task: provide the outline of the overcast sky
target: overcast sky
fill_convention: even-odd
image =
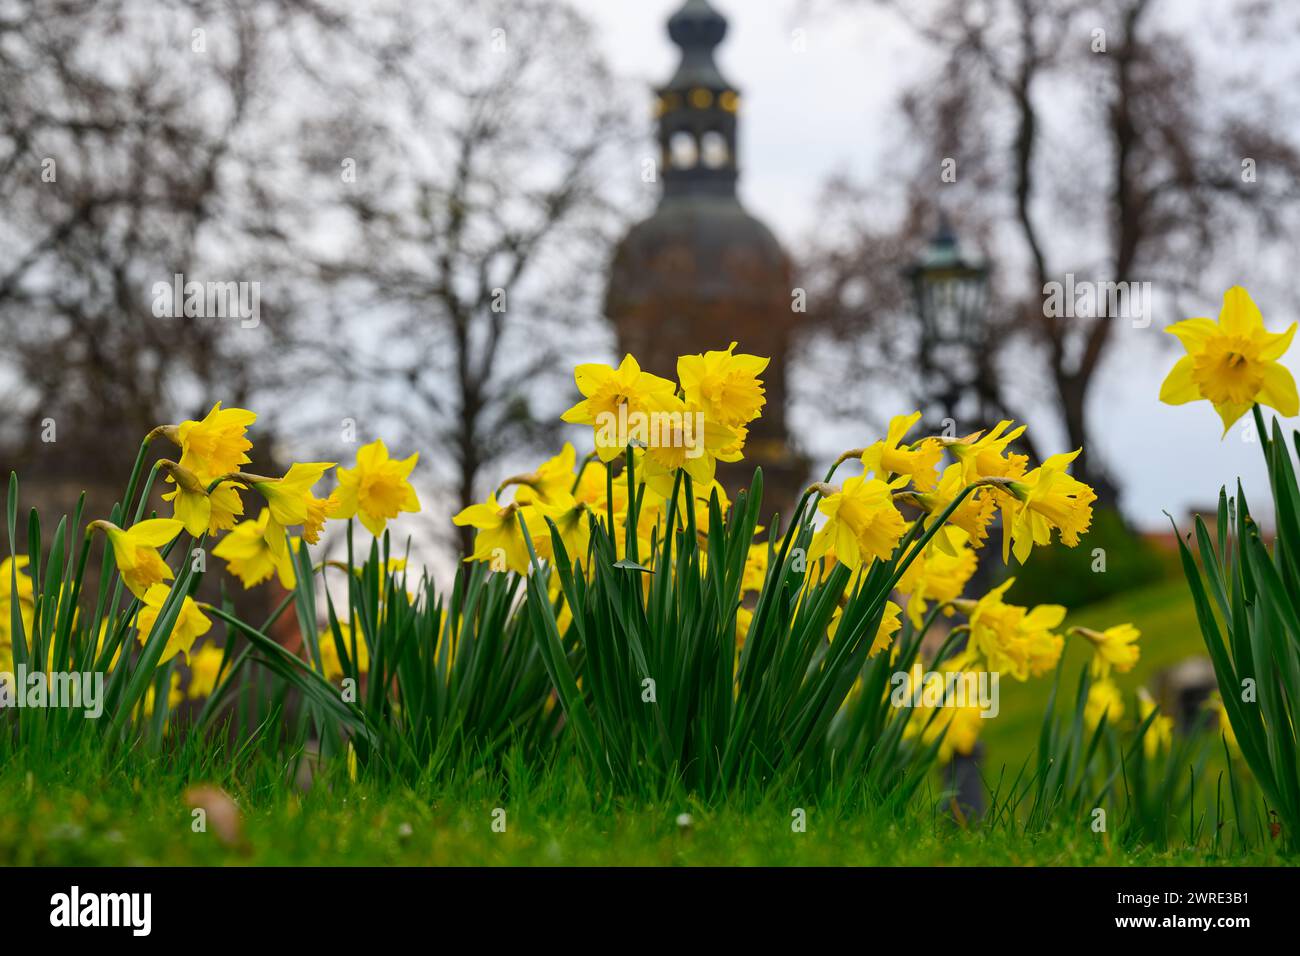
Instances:
[[[793,249],[816,228],[816,199],[829,175],[846,169],[866,176],[888,160],[889,137],[880,134],[892,122],[896,92],[925,61],[925,51],[894,16],[864,4],[849,14],[795,0],[714,0],[714,5],[729,18],[730,29],[717,58],[724,75],[742,91],[740,155],[742,201],[763,220]],[[1207,402],[1173,408],[1157,403],[1158,385],[1178,354],[1158,328],[1188,316],[1161,313],[1159,290],[1151,329],[1124,329],[1095,386],[1091,412],[1101,450],[1122,481],[1125,511],[1144,528],[1168,528],[1165,509],[1181,521],[1188,508],[1216,501],[1219,486],[1242,475],[1255,512],[1268,514],[1266,478],[1258,445],[1247,441],[1241,424],[1221,442],[1219,420]],[[676,64],[676,49],[666,36],[665,22],[681,0],[573,0],[598,25],[605,52],[618,72],[647,84],[646,106],[649,110],[649,86],[666,81]],[[1252,290],[1270,328],[1277,331],[1293,319],[1286,309],[1269,309],[1268,287],[1287,283],[1289,274],[1261,263],[1258,275],[1231,276]],[[1201,39],[1213,43],[1218,33],[1212,4],[1181,0],[1164,5],[1166,16],[1195,23]],[[1046,450],[1062,450],[1062,439],[1049,415],[1036,420],[1032,408],[1027,413]],[[1279,45],[1279,58],[1271,68],[1267,59],[1255,68],[1274,71],[1273,82],[1293,67],[1292,46]],[[803,30],[807,50],[797,53],[791,40],[795,30]],[[1217,315],[1218,298],[1204,303],[1200,314]],[[846,431],[846,446],[869,440]],[[1288,359],[1296,370],[1298,348]]]

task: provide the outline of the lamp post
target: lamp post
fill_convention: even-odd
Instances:
[[[941,215],[939,227],[916,262],[905,271],[921,326],[919,358],[923,394],[933,399],[942,418],[956,421],[963,396],[973,394],[975,401],[973,416],[982,419],[991,387],[987,334],[989,270],[985,263],[965,256],[947,217]]]
[[[939,227],[916,262],[905,271],[920,324],[919,360],[922,395],[937,407],[943,432],[953,437],[987,427],[986,414],[996,400],[992,374],[988,324],[989,270],[986,263],[966,257],[946,216],[941,213]],[[979,767],[984,751],[979,742],[970,755],[954,754],[946,773],[962,813],[978,817],[986,810]],[[956,428],[963,398],[969,395],[974,400],[964,427]]]

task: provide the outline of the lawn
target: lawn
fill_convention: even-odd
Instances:
[[[259,779],[226,783],[240,805],[241,825],[228,844],[213,827],[194,833],[186,791],[197,780],[182,772],[156,769],[134,775],[101,773],[84,768],[63,773],[50,768],[31,774],[13,767],[0,770],[0,865],[590,865],[1111,865],[1280,864],[1286,861],[1268,848],[1219,856],[1200,850],[1122,849],[1084,827],[1037,836],[961,828],[943,813],[911,813],[897,819],[870,810],[808,805],[804,833],[792,829],[794,800],[773,797],[707,808],[690,802],[610,804],[595,799],[574,775],[561,772],[516,786],[512,798],[503,801],[475,782],[439,788],[366,784],[341,779],[303,793]],[[506,810],[504,832],[493,829],[497,808]]]
[[[0,864],[7,865],[817,865],[1101,865],[1285,864],[1272,847],[1216,851],[1207,836],[1195,850],[1176,838],[1164,852],[1150,847],[1118,848],[1108,835],[1058,826],[1043,834],[955,823],[933,789],[923,790],[903,814],[863,805],[836,793],[812,801],[769,793],[708,806],[688,796],[661,802],[611,800],[593,790],[571,760],[541,771],[510,761],[505,788],[478,779],[408,784],[352,779],[337,771],[306,788],[284,783],[294,774],[260,759],[240,771],[232,771],[216,756],[208,762],[192,756],[105,768],[91,752],[82,758],[24,769],[17,758],[0,770]],[[1121,679],[1132,688],[1161,668],[1201,650],[1183,581],[1168,581],[1077,612],[1071,622],[1109,623],[1129,619],[1143,631],[1141,664]],[[1050,684],[1043,680],[1008,687],[1001,716],[985,730],[988,776],[1001,762],[1017,768],[1033,750]],[[219,784],[238,804],[238,832],[194,832],[190,788]],[[1086,648],[1067,652],[1067,671],[1085,662]],[[799,833],[793,826],[795,809],[805,810],[806,827]]]

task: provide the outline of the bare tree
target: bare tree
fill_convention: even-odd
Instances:
[[[392,435],[403,433],[417,447],[432,448],[438,476],[462,507],[482,497],[485,466],[551,438],[560,396],[566,395],[572,358],[603,333],[598,298],[613,230],[621,221],[611,200],[615,182],[636,180],[635,165],[622,178],[610,162],[629,144],[625,118],[633,114],[594,47],[589,25],[562,3],[493,1],[468,6],[454,2],[384,6],[359,27],[358,40],[368,57],[335,79],[333,109],[303,125],[300,135],[306,165],[319,187],[315,194],[320,224],[301,256],[328,291],[331,328],[326,340],[347,348],[307,353],[355,386],[356,401]]]
[[[181,274],[189,281],[258,281],[271,258],[260,238],[272,204],[256,178],[257,99],[268,65],[256,4],[123,0],[60,0],[31,6],[8,2],[0,6],[0,164],[5,185],[0,222],[0,385],[10,412],[0,424],[0,441],[28,471],[121,479],[145,430],[175,414],[194,413],[215,396],[228,402],[246,400],[269,365],[247,359],[266,352],[267,331],[250,330],[233,318],[158,316],[159,289]]]
[[[475,500],[485,466],[509,454],[532,454],[558,409],[569,359],[605,333],[598,312],[609,238],[618,226],[613,185],[637,182],[638,166],[610,167],[629,140],[625,117],[636,115],[596,51],[589,24],[565,5],[542,2],[381,2],[361,10],[334,0],[52,0],[36,7],[0,0],[0,167],[7,187],[0,203],[0,392],[11,412],[0,424],[0,444],[26,473],[116,479],[128,468],[140,435],[161,421],[202,413],[214,400],[258,406],[262,435],[289,434],[297,452],[341,453],[330,418],[352,417],[361,431],[417,447],[458,502]],[[261,320],[156,314],[178,273],[185,282],[249,282],[260,288]]]
[[[851,224],[841,232],[841,262],[858,269],[876,246],[918,248],[940,204],[953,211],[969,240],[989,251],[998,264],[988,348],[1014,354],[1020,376],[1030,363],[1043,368],[1048,397],[1070,446],[1094,448],[1078,465],[1105,501],[1115,501],[1117,488],[1095,449],[1087,409],[1096,376],[1116,339],[1117,318],[1102,309],[1090,314],[1062,314],[1045,306],[1048,284],[1074,272],[1096,284],[1150,282],[1172,294],[1203,294],[1209,264],[1232,255],[1243,235],[1275,237],[1287,231],[1297,208],[1300,149],[1282,121],[1285,112],[1261,83],[1247,105],[1229,94],[1224,62],[1250,62],[1252,36],[1233,37],[1233,56],[1210,58],[1176,22],[1177,6],[1157,0],[994,0],[977,6],[951,0],[895,6],[934,52],[934,69],[901,97],[908,143],[899,148],[906,166],[904,213]],[[886,338],[896,329],[904,304],[887,297],[884,308],[872,308],[874,337]],[[823,275],[824,311],[852,317],[838,292],[847,282]],[[1283,12],[1279,4],[1251,3],[1251,23]],[[939,174],[945,157],[957,161],[957,181],[944,184]],[[878,268],[865,273],[886,288],[898,281]]]

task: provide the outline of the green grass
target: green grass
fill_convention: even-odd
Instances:
[[[15,754],[0,770],[0,865],[1129,865],[1272,864],[1286,861],[1260,839],[1242,853],[1224,844],[1214,853],[1211,823],[1195,849],[1178,837],[1164,853],[1149,847],[1123,848],[1085,826],[1053,828],[1042,834],[959,826],[948,816],[934,786],[923,788],[906,811],[898,814],[834,792],[815,801],[786,793],[744,795],[710,805],[689,797],[615,802],[599,792],[575,759],[562,759],[552,770],[529,769],[523,760],[508,756],[503,784],[484,776],[412,783],[347,778],[339,761],[305,793],[287,782],[294,774],[260,755],[235,770],[221,753],[202,754],[192,747],[170,757],[130,754],[111,767],[89,746],[79,757],[40,761]],[[1070,622],[1104,626],[1129,619],[1143,631],[1141,663],[1120,680],[1128,690],[1186,656],[1203,653],[1183,582],[1170,580],[1072,614]],[[985,729],[986,775],[993,782],[1004,763],[1012,776],[1036,745],[1050,682],[1005,685],[1002,714]],[[220,785],[236,799],[242,815],[242,839],[229,847],[211,832],[193,833],[185,791],[198,784]],[[1073,645],[1066,653],[1067,674],[1086,662],[1087,648]],[[807,831],[793,833],[791,813],[797,806],[807,810]],[[493,831],[493,810],[506,809],[506,832]],[[675,822],[683,812],[694,820],[687,828]]]
[[[204,780],[158,766],[107,773],[84,761],[66,770],[47,766],[29,772],[13,765],[0,770],[0,865],[891,865],[1271,865],[1285,862],[1269,849],[1216,857],[1201,850],[1123,850],[1085,827],[1038,836],[960,828],[942,813],[910,813],[898,820],[868,809],[807,805],[807,832],[792,832],[793,799],[734,800],[713,809],[687,802],[611,804],[586,791],[576,764],[536,779],[514,779],[511,798],[503,799],[481,780],[428,788],[336,780],[319,783],[305,794],[277,782],[266,769],[248,774],[247,782],[224,781],[242,810],[243,830],[239,844],[226,847],[213,832],[193,833],[185,790]],[[493,832],[493,810],[506,809],[506,832]],[[694,822],[686,828],[676,822],[679,814],[690,813]]]

